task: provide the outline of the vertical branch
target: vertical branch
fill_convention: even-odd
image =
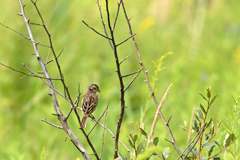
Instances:
[[[125,2],[121,1],[122,6],[124,14],[125,14],[125,17],[129,28],[129,32],[132,37],[133,42],[137,51],[139,59],[139,62],[144,72],[146,79],[145,81],[148,85],[148,87],[154,100],[156,106],[158,106],[158,102],[153,91],[152,87],[151,87],[149,79],[147,74],[148,72],[145,67],[142,61],[140,52],[138,46],[134,37],[134,36],[130,22],[130,19],[128,18],[124,4],[124,3]]]
[[[115,139],[115,143],[114,158],[117,158],[118,156],[118,143],[120,131],[123,118],[125,106],[124,93],[124,87],[123,80],[120,69],[120,65],[117,50],[117,46],[115,41],[114,32],[114,28],[112,29],[111,25],[109,9],[108,0],[106,0],[106,7],[107,17],[107,21],[111,36],[112,48],[114,54],[116,66],[117,68],[116,72],[117,72],[120,85],[120,93],[121,109],[119,118],[117,122],[117,126]],[[116,20],[115,18],[115,22],[116,24]],[[118,12],[117,13],[118,15]]]
[[[172,85],[172,83],[171,83],[167,90],[162,98],[162,99],[157,109],[157,111],[155,115],[154,122],[153,122],[151,131],[148,137],[147,146],[147,148],[149,148],[151,141],[154,131],[157,121],[159,112],[160,112],[163,104],[166,99],[167,96],[170,89]]]
[[[124,95],[124,86],[122,77],[120,69],[120,65],[117,52],[117,46],[115,42],[114,33],[114,28],[111,27],[111,24],[109,10],[108,0],[106,0],[106,4],[107,18],[108,25],[110,32],[111,36],[112,48],[115,58],[116,65],[117,69],[116,71],[118,75],[120,86],[120,93],[121,109],[119,119],[117,122],[117,126],[115,139],[115,143],[114,158],[117,158],[118,156],[118,143],[120,132],[120,130],[124,113],[125,104]],[[117,19],[117,14],[115,20],[114,24],[115,26]],[[119,4],[120,6],[120,3]],[[118,15],[118,12],[117,13]]]
[[[124,4],[124,3],[125,2],[121,1],[122,6],[129,29],[129,33],[131,34],[133,42],[137,51],[139,59],[139,62],[144,72],[146,80],[145,80],[151,93],[151,94],[157,108],[159,106],[158,103],[158,102],[151,86],[150,83],[148,76],[148,71],[146,70],[141,58],[140,52],[137,44],[133,35],[133,33],[129,18],[128,18]],[[171,138],[171,142],[173,145],[175,149],[178,153],[180,155],[182,154],[178,147],[177,147],[174,136],[173,135],[169,126],[169,121],[167,122],[164,117],[161,111],[160,110],[159,115],[161,118],[166,127]],[[182,155],[181,158],[183,157]]]

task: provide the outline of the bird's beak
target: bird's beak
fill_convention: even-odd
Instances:
[[[100,93],[101,93],[99,89],[98,91]]]

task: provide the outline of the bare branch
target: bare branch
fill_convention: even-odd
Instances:
[[[52,83],[51,78],[46,67],[45,63],[43,62],[41,57],[38,51],[37,43],[35,43],[29,22],[29,21],[26,17],[24,9],[24,5],[23,5],[21,0],[19,0],[19,2],[21,9],[21,14],[25,22],[28,32],[30,38],[32,42],[36,57],[43,70],[45,77],[48,78],[47,81],[48,86],[52,86],[50,87],[51,93],[51,97],[54,105],[53,105],[56,112],[58,116],[58,118],[61,123],[64,130],[74,142],[79,150],[81,150],[82,153],[84,158],[88,160],[92,159],[91,158],[84,148],[81,143],[78,139],[70,129],[66,121],[64,121],[64,117],[59,106],[58,101],[55,94],[54,86]],[[42,17],[36,5],[36,1],[31,0],[34,5],[36,10],[37,10],[39,17],[40,17],[44,28],[49,37],[50,46],[54,56],[59,70],[60,76],[62,76],[62,72],[61,71],[60,66],[56,58],[56,55],[54,50],[52,46],[52,43],[51,36],[48,31],[45,25]],[[71,98],[70,100],[72,105],[73,105]],[[63,84],[65,88],[65,83],[63,83]],[[97,157],[96,155],[97,159],[100,159]]]
[[[98,123],[98,125],[99,125],[104,128],[111,134],[114,139],[115,137],[115,136],[112,131],[108,128],[107,127],[107,126],[102,124],[93,117],[90,116],[90,118],[93,118],[91,119]],[[125,145],[119,138],[118,141],[121,145],[122,143],[122,145],[134,158],[135,156]]]
[[[22,36],[26,39],[32,42],[33,44],[34,42],[35,44],[36,42],[31,41],[31,39],[23,35],[22,33],[18,32],[15,30],[1,23],[0,24],[0,25],[4,26],[4,27],[9,29],[18,34]],[[38,44],[45,47],[51,47],[46,45],[45,45],[38,42],[37,42],[37,44]],[[21,16],[22,16],[22,15],[21,14]]]
[[[89,26],[86,22],[82,20],[83,23],[89,28],[99,35],[109,40],[110,40],[112,39],[102,34],[97,31],[92,27]]]
[[[197,143],[199,139],[200,138],[203,131],[204,131],[204,127],[205,128],[207,123],[205,122],[201,129],[200,130],[189,144],[186,146],[181,155],[178,155],[180,156],[176,159],[178,160],[181,156],[182,158],[183,154],[192,143],[195,142],[189,151],[188,151],[186,155],[185,154],[183,159],[185,159],[187,156],[192,150]],[[196,141],[195,141],[196,138],[197,137],[198,137]]]
[[[141,55],[137,44],[133,35],[132,26],[131,28],[130,20],[127,15],[127,14],[123,1],[120,3],[122,3],[123,13],[124,11],[125,18],[128,24],[129,30],[130,35],[132,35],[132,39],[134,44],[137,51],[138,56],[139,58],[139,62],[144,72],[146,80],[145,80],[147,83],[149,89],[151,93],[151,95],[155,103],[156,107],[159,107],[158,102],[151,86],[148,76],[148,71],[146,70],[141,58]],[[168,131],[175,149],[178,153],[180,155],[182,154],[178,147],[177,146],[175,140],[173,136],[170,128],[163,115],[162,116],[162,112],[159,112],[159,115],[164,123],[166,128],[167,128]]]
[[[73,109],[74,109],[78,106],[77,105],[75,106],[71,106],[71,108],[69,112],[65,118],[65,121],[68,119]],[[80,91],[76,98],[74,104],[77,103],[81,94]]]
[[[119,64],[120,64],[126,60],[126,59],[130,57],[130,55],[129,55],[123,59]]]
[[[129,40],[131,38],[137,34],[135,33],[136,34],[132,35],[120,43],[115,46],[118,46]]]
[[[45,122],[59,129],[63,129],[63,127],[61,127],[49,122],[44,119],[40,120],[44,122]]]
[[[121,76],[124,77],[122,78],[127,77],[133,75],[137,73],[139,73],[139,71],[136,71],[129,74]]]
[[[35,73],[28,67],[24,64],[22,62],[22,65],[28,69],[31,73],[32,74],[36,76],[34,77],[37,77],[41,79],[42,79],[43,82],[45,83],[58,94],[68,101],[69,102],[70,102],[68,98],[62,94],[54,88],[54,85],[51,85],[46,81],[43,79],[51,80],[53,79],[49,78],[44,78],[40,76]]]
[[[57,57],[57,60],[59,58],[62,53],[64,49],[62,49]]]
[[[129,84],[124,90],[124,92],[128,89],[135,80],[141,71],[143,69],[141,68],[137,73],[130,83]]]
[[[114,31],[116,24],[119,13],[121,2],[123,0],[120,0],[118,4],[117,2],[118,6],[117,11],[114,22],[112,29],[112,31]]]
[[[103,148],[104,142],[104,138],[105,128],[103,128],[102,141],[102,143],[100,155],[100,160],[102,157]],[[108,109],[106,111],[104,122],[104,126],[106,126],[106,119],[108,111]],[[106,107],[108,108],[108,106]]]
[[[137,51],[138,56],[139,58],[139,62],[144,72],[146,79],[146,81],[148,85],[150,91],[155,103],[156,107],[158,106],[158,102],[154,94],[152,87],[151,87],[147,73],[148,73],[147,70],[146,70],[141,58],[141,55],[137,44],[133,35],[132,26],[131,28],[130,20],[127,15],[125,7],[123,1],[121,1],[123,10],[126,20],[128,24],[129,30],[129,32],[132,37],[133,42]]]
[[[98,6],[101,19],[104,30],[106,37],[109,37],[107,32],[105,23],[104,22],[102,14],[101,7],[99,3],[99,0],[97,0],[97,4]],[[108,41],[112,49],[113,49],[113,47],[110,39],[108,39]]]
[[[156,112],[154,120],[152,125],[151,132],[149,134],[147,144],[147,150],[149,148],[153,134],[154,134],[154,132],[157,121],[159,113],[161,110],[163,104],[166,99],[167,96],[170,89],[172,85],[172,82],[166,91],[163,97],[162,98],[162,99],[157,109],[157,112]]]
[[[108,110],[108,107],[110,102],[108,102],[108,104],[105,110],[98,120],[97,119],[98,123],[103,116]],[[95,124],[88,134],[89,137],[90,134],[96,126],[97,124],[96,122]],[[96,119],[92,116],[93,118],[91,119]]]

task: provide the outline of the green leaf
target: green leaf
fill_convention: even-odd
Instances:
[[[147,136],[147,133],[141,128],[140,127],[141,133],[142,135]]]
[[[119,155],[120,160],[129,160],[127,158],[123,156],[119,151],[118,153],[118,157]]]
[[[198,157],[199,153],[195,147],[192,149],[192,146],[189,146],[187,147],[187,152],[189,152],[190,149],[192,154],[194,155],[194,157]],[[192,149],[192,150],[191,149]]]
[[[151,152],[151,155],[159,155],[155,152]]]
[[[143,153],[144,148],[142,143],[140,143],[137,148],[137,154],[141,153],[142,151]]]
[[[164,150],[164,152],[162,154],[165,160],[166,159],[169,157],[169,147],[166,147]]]
[[[211,123],[210,134],[213,135],[214,134],[215,126],[214,128],[214,123],[213,122]]]
[[[229,138],[227,138],[224,146],[226,147],[229,146],[234,139],[235,135],[234,137],[234,134],[232,134],[227,137]]]
[[[224,125],[227,129],[227,130],[231,135],[232,131],[232,130],[230,126],[228,125],[230,124],[226,124],[228,123],[224,120],[222,120],[222,121]]]
[[[197,93],[202,96],[203,99],[207,101],[207,100],[201,93]]]
[[[205,138],[207,142],[210,138],[210,134],[207,132],[206,131]]]
[[[194,121],[194,125],[193,129],[197,132],[199,131],[198,122],[195,118]]]
[[[207,97],[210,98],[211,98],[211,92],[208,91],[207,93]]]
[[[229,131],[233,132],[233,127],[234,125],[230,119],[225,115],[226,119],[227,119],[229,124],[231,128],[231,130]]]
[[[159,141],[159,138],[157,137],[156,136],[153,140],[153,143],[156,147]]]
[[[206,112],[203,106],[202,105],[201,103],[200,106],[201,109],[204,113],[206,116]]]
[[[204,119],[203,114],[199,108],[197,108],[197,113],[200,119]]]
[[[135,143],[138,138],[138,135],[134,135],[133,138],[133,140]]]
[[[217,96],[218,95],[214,96],[210,102],[210,107],[212,104],[215,100]]]
[[[196,120],[200,122],[200,120],[196,114],[194,114],[194,115],[196,119]]]
[[[195,157],[198,157],[199,155],[199,153],[195,147],[194,147],[192,151],[193,155],[195,155]]]
[[[215,141],[213,142],[217,144],[215,145],[218,145],[219,149],[221,149],[220,142]]]
[[[134,145],[131,139],[128,137],[128,141],[131,147],[135,149],[134,146]]]
[[[221,160],[220,157],[214,157],[213,160]]]
[[[208,152],[208,157],[210,157],[212,153],[215,146],[212,146]]]
[[[213,148],[211,147],[218,145],[215,143],[205,143],[207,144],[203,144],[202,147],[203,148]]]
[[[235,144],[236,149],[235,147],[235,150],[237,154],[238,152],[238,139],[236,139]],[[236,135],[236,137],[237,137],[237,136]]]
[[[234,154],[231,150],[227,150],[229,154],[230,153],[234,158],[235,155]]]
[[[206,127],[207,129],[210,125],[212,121],[212,117],[208,123],[207,123]]]
[[[166,160],[163,154],[162,155],[163,160]]]

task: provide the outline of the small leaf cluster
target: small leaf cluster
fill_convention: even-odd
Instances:
[[[206,102],[206,106],[204,108],[204,105],[200,104],[199,108],[196,109],[196,114],[194,114],[194,117],[192,131],[189,131],[185,128],[183,129],[193,135],[199,137],[194,140],[191,145],[188,146],[187,151],[191,153],[188,155],[188,159],[198,159],[203,160],[212,159],[219,159],[221,158],[217,156],[229,147],[235,139],[234,136],[229,136],[228,142],[225,145],[221,146],[221,143],[214,140],[216,136],[220,129],[221,122],[217,122],[215,125],[212,118],[208,119],[207,117],[212,106],[217,97],[218,96],[212,96],[211,91],[211,87],[208,87],[206,96],[200,93],[199,94],[204,100]],[[215,147],[217,147],[218,151],[213,152]]]
[[[227,133],[225,137],[223,145],[227,147],[228,146],[233,143],[234,147],[233,151],[228,148],[227,149],[228,152],[230,153],[234,160],[236,160],[240,159],[237,155],[239,149],[238,146],[238,141],[236,137],[238,137],[240,130],[239,126],[239,122],[238,122],[240,118],[240,111],[237,107],[238,104],[240,99],[240,95],[236,100],[233,98],[233,102],[234,104],[232,108],[231,109],[231,117],[225,116],[226,119],[222,120],[223,123],[226,128]],[[235,128],[239,127],[238,128],[238,129]]]
[[[132,159],[150,160],[159,159],[159,158],[163,160],[167,159],[169,155],[169,147],[165,148],[165,149],[161,154],[158,150],[157,146],[159,143],[159,139],[158,137],[154,137],[152,140],[149,148],[143,146],[146,144],[148,137],[147,133],[144,128],[144,127],[143,123],[139,128],[136,124],[135,126],[132,122],[132,126],[137,130],[138,134],[134,134],[132,130],[128,135],[128,140],[129,144],[134,151],[135,157],[136,158],[132,157]],[[128,160],[128,159],[119,153],[119,156],[121,160]],[[144,141],[144,142],[137,142],[140,141],[141,137],[143,137]]]

